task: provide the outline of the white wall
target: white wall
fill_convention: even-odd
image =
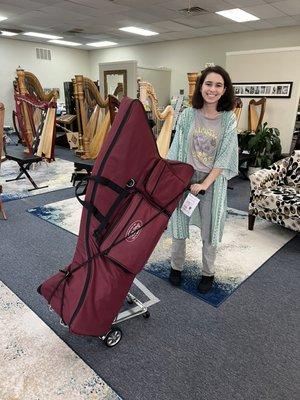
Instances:
[[[28,42],[10,39],[4,39],[0,38],[0,58],[1,62],[0,71],[0,101],[4,103],[6,109],[5,114],[5,125],[12,125],[11,119],[12,111],[15,108],[13,94],[13,81],[16,75],[16,70],[18,66],[35,74],[44,88],[60,88],[61,101],[64,101],[63,81],[68,81],[76,74],[82,74],[86,76],[90,76],[90,69],[89,52],[84,50],[72,49],[66,47],[56,46],[40,43]],[[38,60],[36,57],[36,47],[50,49],[53,57],[51,61],[45,60]]]
[[[271,49],[262,50],[258,52],[235,52],[227,54],[226,63],[226,68],[235,82],[283,82],[292,81],[293,83],[291,98],[267,98],[266,103],[266,109],[263,122],[267,121],[269,126],[278,128],[280,131],[281,142],[284,153],[288,153],[290,148],[294,128],[300,93],[300,46],[293,48]],[[239,125],[239,129],[247,129],[248,121],[248,105],[251,98],[242,98],[243,104],[243,108]]]
[[[99,81],[100,93],[104,96],[105,91],[104,90],[104,71],[113,70],[127,70],[127,96],[134,98],[136,97],[137,89],[136,74],[136,70],[137,66],[136,61],[129,61],[129,60],[125,62],[118,62],[116,63],[112,62],[106,63],[102,63],[97,66],[98,70],[97,75],[94,79]]]
[[[158,101],[158,106],[161,108],[165,108],[169,104],[170,98],[170,92],[171,72],[172,71],[168,70],[153,69],[145,67],[137,67],[137,77],[141,78],[141,80],[151,83],[153,85]]]
[[[98,79],[98,63],[131,60],[136,60],[140,66],[166,67],[172,69],[171,80],[171,91],[170,96],[178,94],[179,89],[184,89],[186,94],[188,94],[188,89],[187,72],[196,72],[201,70],[207,62],[213,62],[220,65],[225,66],[226,62],[226,52],[233,51],[296,46],[300,46],[300,27],[289,27],[285,28],[281,28],[257,31],[237,33],[222,35],[157,43],[99,50],[93,50],[90,55],[91,69],[91,79]]]

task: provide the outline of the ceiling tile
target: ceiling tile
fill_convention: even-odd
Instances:
[[[235,7],[240,8],[249,7],[251,6],[262,5],[266,3],[266,1],[262,0],[226,0],[226,2]],[[272,0],[275,1],[277,0]]]
[[[300,13],[300,0],[287,0],[283,1],[271,3],[273,4],[271,5],[282,11],[286,14],[291,16]]]
[[[273,28],[272,24],[265,20],[261,20],[257,21],[251,21],[244,24],[248,27],[248,30],[257,30]]]
[[[190,31],[194,30],[193,28],[173,21],[160,21],[160,22],[152,24],[150,25],[154,28],[163,29],[164,32],[175,32]]]
[[[6,4],[17,7],[19,7],[28,11],[29,10],[37,10],[42,8],[43,6],[44,5],[40,3],[34,0],[35,1],[27,0],[21,0],[23,1],[17,0],[1,0],[0,3],[0,11],[4,10],[3,9],[3,5]],[[61,2],[61,0],[59,0],[56,2]]]
[[[111,13],[121,13],[130,10],[130,8],[126,6],[120,5],[115,2],[111,2],[106,0],[72,0],[73,3],[82,4],[80,5],[86,6],[93,7],[97,9],[102,9],[104,13],[108,14]]]
[[[271,5],[265,4],[266,5],[262,5],[250,7],[245,7],[242,9],[262,19],[270,18],[274,18],[284,16],[286,15]]]
[[[300,14],[296,15],[293,15],[293,19],[300,22]]]
[[[153,5],[158,4],[162,2],[162,0],[115,0],[114,3],[117,4],[122,5],[129,6],[134,8],[142,6]]]
[[[231,31],[232,32],[242,32],[251,30],[251,28],[245,24],[243,23],[233,22],[235,23],[226,24],[227,29]]]
[[[290,26],[299,25],[299,21],[298,23],[294,18],[287,16],[285,17],[277,18],[267,19],[267,23],[268,22],[274,27]]]
[[[201,31],[206,32],[208,34],[217,34],[228,33],[231,31],[225,27],[227,26],[225,25],[221,26],[213,26],[201,28]]]
[[[157,42],[187,38],[206,36],[228,32],[239,32],[285,26],[300,25],[300,0],[191,0],[191,5],[200,7],[208,11],[197,15],[190,15],[177,11],[183,8],[187,8],[189,4],[188,0],[82,0],[0,0],[0,13],[5,11],[9,19],[0,23],[1,27],[7,29],[11,28],[53,33],[66,37],[68,40],[83,43],[90,40],[114,40],[122,45]],[[217,10],[226,9],[240,7],[258,16],[261,20],[242,24],[236,23],[213,13]],[[127,25],[134,25],[159,32],[160,35],[145,38],[141,36],[127,34],[117,29]],[[83,29],[82,33],[71,33],[65,32],[74,29]],[[23,36],[22,40],[32,41],[34,39]]]

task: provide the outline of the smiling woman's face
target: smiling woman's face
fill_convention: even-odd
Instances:
[[[204,102],[204,103],[211,104],[217,104],[219,100],[224,93],[226,89],[224,86],[224,81],[222,76],[216,73],[212,72],[206,76],[201,88],[201,92]]]

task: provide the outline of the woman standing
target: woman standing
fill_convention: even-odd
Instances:
[[[172,245],[170,282],[177,287],[181,284],[181,273],[185,259],[186,251],[186,240],[189,236],[189,223],[201,227],[202,246],[202,277],[198,285],[199,293],[207,293],[212,287],[214,279],[217,244],[221,241],[225,220],[227,205],[227,181],[238,173],[238,146],[235,115],[232,111],[234,107],[234,96],[232,83],[228,73],[221,66],[213,66],[205,69],[197,80],[192,100],[192,107],[186,108],[180,116],[174,139],[168,154],[168,159],[177,160],[191,164],[195,170],[190,189],[192,194],[199,197],[200,201],[191,218],[187,217],[181,210],[182,201],[174,212],[171,219],[171,230],[173,238]],[[202,190],[206,191],[204,195],[198,195]]]

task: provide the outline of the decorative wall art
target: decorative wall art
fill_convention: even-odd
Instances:
[[[233,83],[234,91],[235,95],[239,97],[249,97],[253,98],[256,97],[279,98],[290,98],[291,96],[293,82],[248,82],[244,83]]]

